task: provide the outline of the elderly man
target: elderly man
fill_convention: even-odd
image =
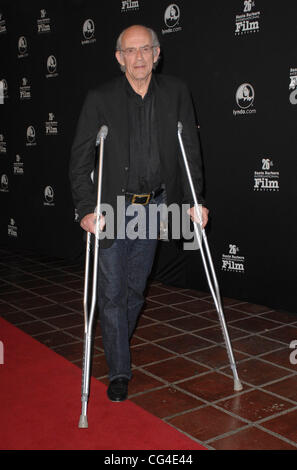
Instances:
[[[180,80],[152,73],[159,59],[160,48],[156,33],[147,27],[135,25],[124,30],[118,38],[115,55],[124,75],[89,92],[82,108],[73,145],[70,166],[70,176],[74,203],[79,214],[81,228],[95,234],[94,210],[96,205],[96,186],[90,176],[94,165],[95,139],[101,125],[108,125],[108,135],[105,142],[102,188],[102,202],[110,204],[117,212],[117,196],[125,196],[126,207],[142,204],[148,221],[149,205],[162,203],[165,187],[167,203],[192,203],[192,198],[179,150],[177,134],[177,124],[180,120],[183,125],[183,136],[198,200],[203,203],[201,161],[192,103],[186,87]],[[157,241],[148,236],[148,230],[145,237],[120,237],[116,234],[112,239],[106,237],[100,243],[98,295],[100,321],[105,355],[108,364],[110,381],[107,394],[111,401],[122,401],[127,398],[129,381],[131,377],[130,340],[144,301],[143,293],[152,267]],[[205,227],[208,217],[208,208],[202,207],[202,220]],[[126,212],[123,223],[127,226],[131,218]],[[100,227],[104,229],[105,219],[101,214]],[[188,212],[195,221],[194,206]]]

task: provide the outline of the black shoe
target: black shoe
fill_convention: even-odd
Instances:
[[[120,402],[126,400],[128,393],[128,379],[124,377],[120,377],[113,380],[109,385],[107,392],[108,398],[113,402]]]

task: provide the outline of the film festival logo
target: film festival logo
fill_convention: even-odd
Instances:
[[[50,112],[48,115],[48,121],[45,122],[45,134],[48,135],[57,135],[58,133],[58,123],[59,122],[55,121],[55,117],[54,113]]]
[[[48,74],[46,74],[46,78],[54,78],[58,76],[57,67],[57,60],[55,56],[54,55],[50,55],[47,59],[47,68]]]
[[[5,17],[4,19],[2,12],[0,12],[0,34],[3,34],[7,32]]]
[[[139,1],[137,0],[122,0],[121,4],[122,4],[121,10],[122,14],[123,12],[127,12],[139,10]]]
[[[164,15],[164,22],[167,28],[168,29],[162,29],[162,35],[166,34],[181,31],[183,27],[179,26],[180,16],[180,9],[178,5],[174,4],[170,4],[166,9]]]
[[[289,98],[290,103],[294,105],[297,104],[297,68],[291,68],[290,70],[290,74],[289,79],[290,77],[289,89],[290,93]]]
[[[279,191],[279,171],[272,171],[271,169],[274,165],[273,161],[268,158],[262,158],[261,162],[262,166],[261,171],[254,171],[254,191],[260,192],[265,191],[275,192]]]
[[[40,17],[41,18],[37,19],[37,32],[40,33],[49,33],[51,32],[51,28],[50,21],[51,21],[49,17],[47,17],[47,12],[45,9],[41,9],[40,12]]]
[[[260,11],[252,11],[255,6],[255,1],[251,0],[244,0],[243,5],[243,12],[235,17],[235,35],[239,36],[240,35],[244,35],[248,33],[255,33],[259,31],[259,27]]]
[[[54,191],[52,187],[50,186],[46,186],[44,190],[44,206],[48,206],[51,207],[55,206],[54,199]]]
[[[25,36],[21,36],[18,41],[18,49],[19,53],[18,54],[18,58],[23,58],[28,57],[28,47],[27,40]]]
[[[0,134],[0,154],[5,154],[6,156],[7,152],[7,148],[5,139],[3,134]]]
[[[6,174],[2,174],[1,176],[0,185],[0,192],[4,193],[8,193],[9,191],[9,183],[8,178]]]
[[[96,42],[96,38],[94,37],[95,33],[95,24],[93,20],[92,19],[88,19],[84,22],[82,30],[84,38],[81,42],[82,45],[91,44]]]
[[[19,154],[17,154],[16,157],[15,162],[13,164],[13,171],[14,175],[23,175],[24,173],[24,164],[21,160],[21,158]]]
[[[242,83],[238,88],[236,92],[235,97],[236,103],[239,109],[233,110],[233,115],[235,116],[239,115],[256,114],[256,109],[252,106],[254,105],[255,93],[254,89],[252,85],[248,83]]]
[[[20,95],[20,99],[21,101],[31,99],[31,87],[26,77],[23,77],[22,80],[19,90]]]
[[[222,257],[222,271],[232,272],[236,273],[240,273],[244,274],[245,270],[245,257],[241,256],[238,255],[239,251],[240,251],[238,246],[234,244],[229,244],[229,247],[228,254],[223,254]]]
[[[36,146],[36,133],[35,128],[31,125],[27,127],[26,134],[26,140],[27,138],[26,146],[29,147]]]
[[[10,237],[17,238],[18,236],[18,228],[14,219],[12,218],[10,218],[10,221],[8,225],[8,236]]]

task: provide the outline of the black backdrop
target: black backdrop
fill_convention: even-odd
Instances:
[[[68,178],[68,162],[77,119],[86,91],[120,73],[114,54],[115,40],[121,30],[132,24],[147,24],[157,31],[162,47],[161,72],[181,76],[190,87],[196,109],[205,167],[206,197],[212,214],[207,234],[216,270],[223,295],[292,311],[296,310],[295,290],[296,234],[296,169],[297,62],[296,55],[297,5],[295,1],[233,0],[223,1],[181,0],[174,4],[167,0],[113,0],[96,2],[89,0],[34,1],[34,2],[0,1],[0,78],[4,84],[4,104],[0,104],[0,242],[2,246],[23,248],[54,256],[76,259],[83,253],[82,233],[75,219]],[[199,253],[179,251],[175,244],[161,242],[152,276],[167,283],[198,289],[207,289]],[[165,21],[165,13],[170,5],[175,5],[175,24],[168,26]]]

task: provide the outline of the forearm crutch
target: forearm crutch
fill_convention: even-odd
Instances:
[[[89,282],[91,243],[91,233],[87,232],[85,267],[84,292],[84,299],[83,303],[84,309],[84,348],[82,372],[82,390],[81,397],[82,407],[79,422],[79,428],[88,428],[87,410],[90,388],[91,350],[92,344],[92,334],[97,296],[98,263],[99,249],[100,214],[102,179],[103,158],[104,148],[104,140],[107,136],[108,130],[107,126],[103,125],[99,131],[96,140],[96,149],[99,145],[98,179],[97,194],[97,205],[94,213],[95,219],[95,240],[93,266],[92,293],[90,307],[89,311]]]
[[[183,126],[181,122],[178,122],[178,138],[190,187],[194,202],[195,211],[199,222],[194,221],[194,230],[199,246],[208,283],[214,302],[218,315],[223,335],[226,345],[227,352],[234,379],[234,391],[241,391],[243,388],[238,376],[235,362],[231,344],[224,316],[217,278],[208,244],[206,233],[202,225],[202,219],[190,171],[182,138],[182,134]],[[205,246],[206,256],[203,247],[203,241]]]

